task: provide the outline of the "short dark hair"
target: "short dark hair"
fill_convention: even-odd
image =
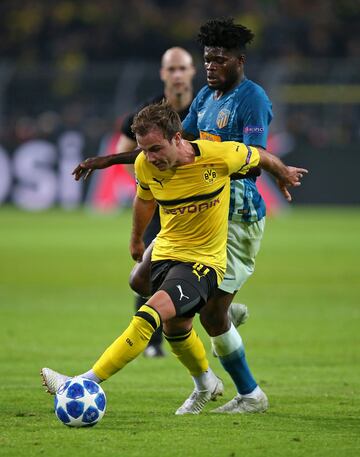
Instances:
[[[182,131],[182,126],[180,118],[178,114],[164,98],[161,102],[149,105],[142,109],[134,118],[131,128],[133,133],[142,136],[147,134],[155,128],[159,129],[163,134],[165,138],[169,141],[174,137],[176,133]]]
[[[255,35],[251,30],[244,26],[239,24],[235,24],[233,18],[222,18],[218,19],[214,19],[210,20],[201,26],[198,35],[198,42],[204,47],[221,47],[227,49],[234,49],[242,51],[246,51],[246,45],[252,41]]]

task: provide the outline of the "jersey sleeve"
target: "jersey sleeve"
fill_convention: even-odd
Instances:
[[[243,122],[243,142],[248,145],[266,147],[269,128],[269,125],[272,119],[272,106],[270,101],[265,93],[255,93],[248,99],[248,103],[245,107]]]
[[[136,195],[140,198],[144,200],[151,200],[154,198],[147,181],[146,175],[144,167],[145,167],[145,161],[143,153],[140,153],[136,159],[134,166],[135,166],[136,190]]]
[[[235,142],[224,142],[227,146],[226,152],[223,157],[227,165],[228,169],[228,174],[236,173],[245,174],[252,168],[258,165],[260,160],[260,156],[258,151],[255,147],[244,145],[246,144]]]

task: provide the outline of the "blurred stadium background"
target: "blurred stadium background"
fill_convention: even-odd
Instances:
[[[162,90],[158,75],[160,57],[166,48],[175,45],[183,46],[193,54],[198,70],[195,86],[196,91],[205,82],[200,51],[195,39],[199,24],[211,17],[231,15],[256,32],[256,39],[248,52],[246,74],[265,88],[273,102],[275,117],[271,127],[270,150],[285,157],[287,162],[308,167],[312,171],[302,188],[294,192],[296,204],[360,204],[358,183],[360,124],[360,3],[349,0],[266,0],[210,2],[205,0],[186,0],[180,3],[165,0],[83,1],[62,0],[55,2],[36,0],[14,0],[0,2],[0,205],[11,204],[27,210],[44,210],[52,207],[77,208],[85,203],[101,209],[115,209],[130,202],[134,190],[132,183],[121,169],[105,178],[99,172],[89,186],[73,182],[70,171],[82,158],[111,151],[117,138],[122,116],[143,99]],[[283,203],[271,188],[271,183],[265,182],[269,206],[275,208]]]
[[[184,0],[180,2],[161,0],[1,0],[0,5],[0,323],[0,364],[3,374],[0,386],[0,454],[9,457],[49,455],[53,457],[74,456],[182,457],[186,451],[195,457],[240,456],[317,456],[359,456],[360,364],[359,355],[360,199],[358,171],[360,167],[360,4],[353,0]],[[133,295],[126,282],[133,264],[128,251],[131,211],[129,207],[135,189],[132,179],[121,166],[94,173],[88,182],[75,182],[70,173],[82,158],[113,151],[123,116],[139,102],[160,91],[159,64],[162,53],[170,46],[181,45],[194,55],[197,71],[195,91],[205,83],[201,54],[195,39],[200,24],[210,18],[230,14],[257,34],[249,50],[245,74],[265,88],[275,106],[269,148],[289,163],[310,168],[301,188],[292,192],[295,200],[287,212],[269,177],[260,177],[270,211],[279,216],[269,218],[254,277],[241,290],[239,300],[249,305],[251,318],[241,331],[253,371],[271,399],[269,414],[235,418],[204,414],[179,421],[173,412],[190,392],[190,378],[173,356],[153,361],[140,356],[131,366],[107,382],[108,411],[104,420],[92,433],[69,433],[57,423],[52,411],[52,400],[42,392],[38,372],[43,365],[71,374],[85,370],[127,323],[133,312]],[[233,387],[215,358],[210,363],[227,384],[224,402],[233,397]],[[210,353],[209,341],[198,322],[194,323]]]

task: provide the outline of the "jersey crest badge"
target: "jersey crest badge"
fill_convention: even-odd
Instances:
[[[210,168],[206,168],[203,173],[204,180],[209,184],[211,184],[216,180],[217,176],[215,169]]]
[[[226,109],[222,109],[218,114],[217,118],[216,123],[219,128],[224,128],[228,123],[231,112],[230,111]]]

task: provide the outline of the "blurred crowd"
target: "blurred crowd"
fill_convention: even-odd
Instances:
[[[212,3],[207,0],[185,0],[181,2],[164,0],[60,0],[55,2],[42,0],[5,0],[0,3],[0,20],[1,28],[0,53],[3,57],[28,62],[51,61],[70,66],[81,65],[85,62],[139,57],[156,58],[171,43],[176,43],[194,51],[198,51],[194,38],[201,23],[208,18],[231,15],[255,31],[254,55],[266,60],[284,56],[331,57],[360,57],[359,27],[360,9],[358,2],[351,0],[230,0]]]
[[[81,125],[94,140],[111,128],[116,117],[110,107],[117,80],[115,71],[108,72],[108,78],[101,77],[89,79],[91,65],[140,59],[158,62],[165,49],[175,44],[184,47],[194,54],[196,62],[200,65],[201,57],[196,40],[199,25],[211,17],[231,16],[254,31],[256,36],[251,48],[251,62],[261,68],[269,68],[273,63],[293,64],[301,67],[303,59],[325,60],[334,59],[360,62],[360,4],[352,0],[230,0],[215,2],[204,0],[186,0],[179,2],[164,0],[60,0],[56,1],[36,0],[2,0],[0,4],[1,39],[0,44],[0,89],[1,117],[0,141],[8,144],[37,136],[52,136],[58,129]],[[308,115],[303,119],[296,113],[288,123],[290,128],[312,125]],[[351,106],[345,116],[352,119],[354,114],[358,116],[360,108]],[[257,79],[266,87],[266,74]],[[34,103],[34,97],[44,103]],[[358,136],[359,127],[354,126]],[[331,131],[331,125],[325,129]]]

